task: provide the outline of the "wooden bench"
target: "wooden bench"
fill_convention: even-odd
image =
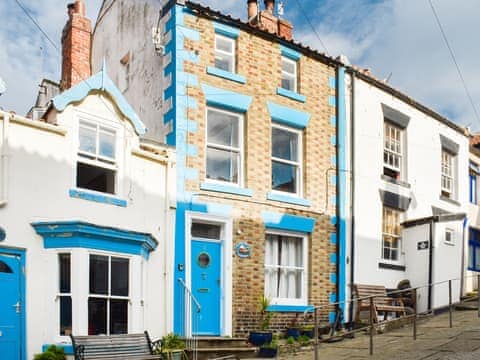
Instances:
[[[357,300],[356,317],[357,321],[359,320],[361,311],[370,311],[370,297],[374,296],[373,301],[373,321],[377,324],[379,321],[378,313],[383,312],[384,314],[391,313],[399,314],[405,316],[409,310],[407,307],[405,307],[401,298],[395,298],[387,296],[386,288],[384,286],[356,284],[354,287],[354,293]]]
[[[144,333],[135,334],[113,335],[75,336],[71,335],[72,344],[75,356],[75,360],[91,360],[95,359],[102,360],[118,360],[122,359],[135,360],[149,360],[162,359],[161,354],[155,355],[153,353],[154,349],[158,346],[157,342],[152,343],[146,330]]]

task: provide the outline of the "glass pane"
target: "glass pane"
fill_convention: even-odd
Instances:
[[[209,148],[207,150],[207,171],[206,175],[208,179],[212,179],[234,183],[238,183],[239,165],[239,154],[235,152]]]
[[[225,146],[237,148],[239,147],[239,121],[237,116],[232,115],[222,112],[212,110],[208,110],[208,120],[207,139],[208,143]]]
[[[71,335],[72,327],[72,302],[70,296],[61,296],[60,299],[60,335],[67,336]]]
[[[79,150],[93,154],[96,154],[96,129],[95,127],[91,127],[87,125],[81,124],[79,130]]]
[[[71,265],[70,254],[59,254],[59,293],[71,293]]]
[[[234,41],[217,36],[216,37],[216,49],[219,50],[232,54],[233,54],[233,49]]]
[[[99,155],[105,157],[113,159],[115,159],[115,133],[109,130],[103,129],[102,130],[99,135]]]
[[[208,253],[202,252],[204,253],[199,254],[197,260],[198,265],[203,268],[205,268],[209,266],[210,262],[210,257]]]
[[[128,331],[128,300],[123,300],[112,299],[110,302],[110,334],[126,334]]]
[[[219,225],[200,223],[192,223],[191,229],[191,233],[192,237],[197,238],[216,239],[220,239],[221,233],[221,226]]]
[[[283,159],[291,161],[298,161],[299,158],[298,153],[298,134],[290,131],[278,128],[272,127],[272,156],[274,157]]]
[[[93,298],[89,298],[88,303],[88,335],[94,335],[107,334],[107,299]]]
[[[295,74],[295,64],[292,62],[285,59],[282,59],[282,71],[284,71],[290,74]]]
[[[469,269],[473,269],[474,267],[474,246],[470,244],[469,246],[468,257],[468,267]]]
[[[233,59],[230,57],[223,55],[217,54],[215,58],[215,67],[222,70],[229,72],[234,72],[233,65]]]
[[[96,255],[90,255],[90,294],[99,294],[108,295],[108,257],[104,256]]]
[[[2,261],[0,261],[0,273],[13,273],[12,269],[4,262]]]
[[[111,295],[118,296],[129,296],[129,260],[122,258],[117,258],[111,257]]]
[[[295,84],[293,78],[287,77],[286,75],[282,74],[281,88],[292,91],[296,91],[295,86]]]
[[[291,193],[297,193],[297,166],[285,164],[274,161],[272,161],[272,189]]]

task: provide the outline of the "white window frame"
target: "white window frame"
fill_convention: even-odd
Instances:
[[[381,257],[382,261],[385,261],[393,263],[400,263],[401,261],[403,243],[402,239],[401,228],[399,234],[389,233],[385,232],[385,221],[386,217],[385,211],[392,211],[398,215],[398,227],[402,222],[403,212],[397,209],[392,208],[387,206],[383,206],[382,209],[382,234],[381,253]],[[385,254],[384,249],[386,248],[385,243],[385,237],[391,237],[397,239],[398,246],[397,251],[397,259],[385,258],[384,255]],[[396,248],[388,247],[390,249],[394,249]]]
[[[215,60],[217,57],[217,53],[222,56],[227,57],[230,59],[232,68],[231,71],[227,71],[227,72],[236,73],[236,39],[225,36],[219,34],[215,34]],[[217,44],[218,39],[231,43],[232,47],[232,51],[231,53],[218,49]]]
[[[292,165],[297,167],[297,179],[298,183],[296,185],[297,190],[296,193],[292,193],[284,191],[272,189],[272,192],[279,194],[286,195],[301,197],[303,196],[303,131],[289,127],[272,123],[272,129],[276,128],[296,134],[298,141],[297,145],[298,153],[298,157],[297,161],[286,160],[279,158],[273,156],[271,151],[271,169],[272,173],[271,175],[273,178],[273,161],[278,162],[284,164]],[[273,135],[273,131],[271,131],[272,137]],[[273,142],[273,136],[271,141]]]
[[[238,187],[243,187],[244,169],[244,114],[236,112],[233,112],[214,107],[207,106],[205,114],[206,123],[205,121],[205,162],[204,166],[205,170],[205,181],[210,183],[214,183]],[[211,148],[219,150],[239,152],[239,165],[238,178],[237,183],[233,182],[211,179],[207,178],[207,154],[208,148]],[[208,142],[208,112],[209,110],[237,117],[238,121],[238,148],[237,148],[211,143]]]
[[[273,235],[286,236],[300,238],[302,242],[302,250],[303,270],[301,283],[302,295],[301,299],[279,298],[269,298],[271,305],[308,305],[308,270],[309,266],[308,261],[308,235],[303,233],[293,232],[289,231],[285,231],[267,230],[265,233],[265,246],[266,248],[267,235]],[[272,265],[266,265],[266,251],[265,249],[264,268],[264,280],[266,277],[267,268],[272,268],[276,266]],[[268,287],[264,286],[264,296],[267,297],[267,288]]]
[[[124,147],[127,145],[123,142],[124,134],[124,129],[120,127],[118,123],[108,119],[82,111],[76,110],[76,116],[77,120],[76,125],[76,139],[73,143],[74,158],[76,159],[73,171],[73,187],[78,190],[84,192],[89,192],[106,196],[119,196],[123,193],[120,179],[121,175],[121,169],[125,160],[121,155],[125,151]],[[82,151],[80,151],[80,124],[83,122],[107,129],[111,131],[115,132],[115,158],[106,157]],[[110,170],[115,171],[114,189],[114,193],[101,192],[90,189],[77,187],[77,162]],[[99,148],[99,137],[97,132],[97,138],[96,151],[98,154]]]
[[[107,299],[107,318],[106,316],[107,334],[104,335],[110,335],[110,300],[127,300],[127,335],[131,330],[132,294],[132,261],[131,257],[120,254],[89,252],[87,257],[88,261],[88,272],[87,287],[86,322],[88,327],[88,300],[91,298],[98,298]],[[98,294],[94,294],[90,293],[90,257],[93,255],[107,257],[108,259],[108,295]],[[123,296],[111,295],[111,257],[118,258],[128,260],[129,266],[128,280],[129,282],[129,292],[128,296]]]
[[[284,78],[284,77],[289,79],[289,80],[293,79],[293,85],[294,83],[293,89],[283,89],[290,91],[297,93],[298,93],[298,74],[297,61],[296,61],[282,55],[281,60],[281,80],[285,79]],[[283,65],[284,62],[292,64],[294,67],[294,72],[292,73],[285,71]],[[283,88],[282,83],[281,86]]]
[[[454,198],[455,180],[455,155],[452,154],[445,149],[442,148],[441,157],[441,193],[447,193],[449,198]]]
[[[57,321],[56,322],[56,338],[61,340],[62,342],[70,340],[70,335],[61,335],[60,332],[61,328],[60,309],[60,297],[70,297],[71,301],[72,322],[71,327],[72,327],[71,332],[74,333],[74,316],[73,287],[73,272],[74,270],[72,265],[73,261],[73,258],[71,250],[61,251],[56,252],[56,256],[57,276],[56,275],[57,282],[55,300],[56,301],[55,312]],[[70,293],[62,293],[60,290],[60,261],[60,255],[67,255],[67,253],[70,257]]]
[[[399,179],[403,178],[404,147],[403,145],[404,131],[405,130],[387,121],[384,121],[384,132],[383,153],[384,151],[383,160],[383,166],[393,171],[398,172],[399,176]],[[396,167],[393,163],[389,161],[385,161],[385,156],[387,153],[387,159],[393,159],[398,158],[399,167]],[[399,153],[395,148],[398,145],[400,149]],[[397,133],[399,138],[397,141],[396,137]]]
[[[454,246],[456,242],[455,236],[455,232],[454,230],[450,228],[446,228],[445,231],[445,236],[444,240],[445,244],[452,246]],[[450,240],[446,240],[448,239],[449,236],[450,238]]]

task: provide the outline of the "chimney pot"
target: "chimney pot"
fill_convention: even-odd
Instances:
[[[85,4],[83,0],[76,0],[74,4],[75,9],[75,13],[77,13],[81,15],[83,17],[85,17],[86,13],[85,8]]]
[[[265,3],[266,10],[272,14],[274,13],[274,9],[275,1],[273,0],[264,0],[264,5]]]
[[[247,1],[248,7],[248,19],[250,22],[252,18],[258,15],[258,4],[257,0],[249,0]]]

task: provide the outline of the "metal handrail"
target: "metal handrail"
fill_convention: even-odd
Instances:
[[[196,311],[197,313],[201,312],[201,306],[200,304],[186,284],[182,278],[178,278],[178,280],[193,301],[196,307]]]

